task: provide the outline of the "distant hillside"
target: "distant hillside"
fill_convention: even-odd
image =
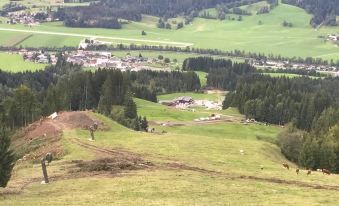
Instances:
[[[339,15],[339,0],[282,0],[283,3],[285,3],[297,6],[303,8],[310,13],[314,15],[310,23],[315,27],[321,24],[334,26],[337,25],[336,15]]]
[[[63,8],[58,10],[54,17],[63,20],[66,26],[75,27],[95,27],[121,29],[121,19],[133,21],[141,21],[142,16],[140,15],[145,14],[160,17],[166,20],[180,15],[185,17],[185,23],[187,24],[193,20],[193,18],[197,17],[202,9],[213,8],[220,4],[225,5],[232,8],[250,4],[260,1],[261,0],[165,0],[167,1],[159,0],[101,0],[87,6]]]

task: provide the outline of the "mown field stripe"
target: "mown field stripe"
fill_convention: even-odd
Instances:
[[[34,35],[32,34],[29,35],[24,38],[20,40],[11,46],[15,47],[19,45],[26,40],[32,37]]]
[[[193,44],[193,43],[180,42],[168,41],[148,40],[140,39],[128,38],[114,37],[95,35],[90,35],[74,33],[53,32],[43,31],[38,31],[19,29],[14,29],[4,28],[0,28],[0,31],[5,31],[22,32],[26,33],[43,34],[50,35],[69,36],[75,37],[94,38],[98,38],[114,40],[131,41],[142,42],[151,43],[155,43],[173,45],[190,46],[194,45]]]

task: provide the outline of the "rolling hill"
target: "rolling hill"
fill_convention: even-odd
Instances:
[[[299,175],[294,172],[295,166],[290,170],[283,168],[281,164],[287,162],[276,145],[272,144],[276,135],[281,129],[277,127],[252,124],[244,125],[238,122],[220,122],[216,124],[164,126],[151,123],[156,129],[154,133],[136,132],[123,127],[103,116],[90,112],[64,112],[54,121],[46,119],[39,123],[34,123],[14,141],[16,150],[23,151],[25,145],[31,146],[31,152],[17,164],[12,178],[7,189],[0,189],[0,205],[16,205],[25,203],[26,205],[43,204],[55,205],[59,204],[82,205],[94,204],[99,205],[128,205],[137,203],[144,205],[207,205],[223,204],[240,205],[249,204],[272,205],[280,204],[287,205],[336,205],[339,187],[337,175],[325,176],[317,171],[308,177],[303,169]],[[58,154],[48,168],[51,184],[41,185],[42,176],[40,166],[37,160],[47,151],[52,151]],[[149,117],[150,122],[154,122],[153,114],[162,115],[164,108],[155,103],[137,101],[139,111]],[[89,133],[85,128],[94,121],[99,122],[99,129],[95,134],[96,142],[88,141]],[[188,113],[178,110],[176,120],[183,123],[191,117]],[[166,114],[162,118],[167,119]]]

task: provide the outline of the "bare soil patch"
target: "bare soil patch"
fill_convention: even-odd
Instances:
[[[110,129],[100,121],[90,117],[88,112],[63,112],[58,114],[58,117],[53,120],[48,118],[43,118],[29,125],[25,128],[18,132],[13,138],[13,142],[12,146],[18,157],[21,157],[20,161],[33,160],[40,160],[47,153],[52,153],[54,157],[58,158],[64,155],[63,144],[62,146],[61,140],[62,130],[67,129],[72,129],[76,128],[87,129],[96,122],[99,130],[106,130]]]
[[[154,166],[152,163],[144,161],[144,160],[140,158],[136,158],[132,161],[128,159],[117,157],[111,157],[113,158],[108,158],[98,159],[90,161],[77,161],[71,171],[72,172],[98,172],[103,171],[113,173],[118,173],[123,171],[134,170],[139,170],[148,168]]]

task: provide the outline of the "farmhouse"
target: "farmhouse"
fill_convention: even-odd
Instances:
[[[174,100],[174,103],[179,104],[192,104],[194,101],[192,97],[186,96],[181,96],[183,97],[179,97]]]

